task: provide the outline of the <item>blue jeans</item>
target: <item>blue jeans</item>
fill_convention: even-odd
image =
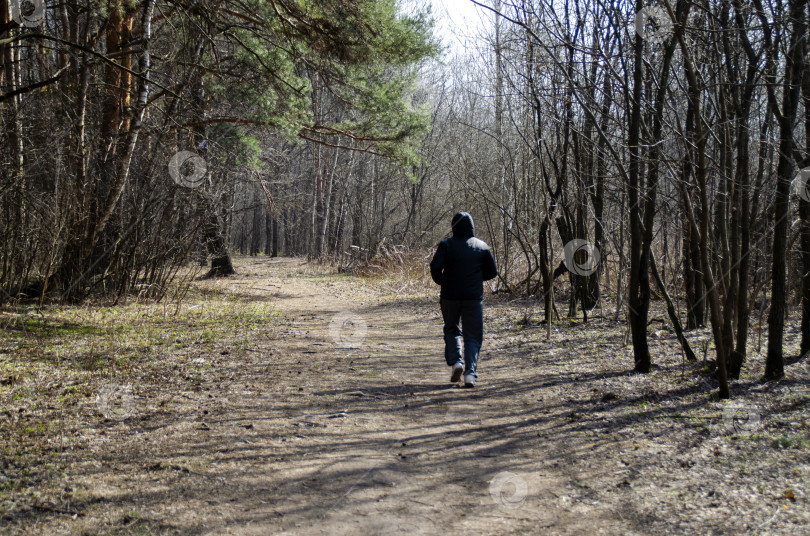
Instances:
[[[445,358],[449,367],[463,360],[465,367],[465,375],[470,374],[477,378],[476,372],[480,349],[483,338],[483,324],[482,299],[474,300],[450,300],[442,298],[440,303],[444,324]]]

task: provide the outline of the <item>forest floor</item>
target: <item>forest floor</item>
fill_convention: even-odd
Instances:
[[[539,303],[488,295],[485,301],[485,337],[476,389],[449,385],[449,369],[444,365],[436,290],[396,276],[370,279],[334,274],[297,259],[237,258],[238,275],[219,281],[195,281],[184,300],[105,307],[20,307],[0,312],[0,535],[177,534],[304,535],[563,534],[806,534],[810,515],[810,362],[790,359],[784,380],[760,385],[764,358],[752,347],[741,379],[732,384],[732,401],[715,400],[716,384],[701,363],[684,363],[673,332],[651,326],[652,374],[634,374],[624,324],[604,317],[556,322],[547,341]],[[797,353],[798,334],[792,318],[786,334],[787,356]],[[701,357],[707,330],[687,334]]]

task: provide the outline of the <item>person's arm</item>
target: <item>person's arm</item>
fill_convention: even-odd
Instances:
[[[437,248],[437,250],[430,264],[431,277],[436,284],[442,286],[444,279],[444,270],[446,254],[446,245],[444,242],[440,242]]]
[[[482,262],[482,272],[483,280],[486,281],[490,280],[496,277],[498,273],[496,265],[495,260],[491,252],[491,250],[487,249]]]

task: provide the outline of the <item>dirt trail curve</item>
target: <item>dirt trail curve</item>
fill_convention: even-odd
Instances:
[[[739,389],[762,395],[763,426],[758,433],[732,437],[723,425],[723,404],[709,400],[712,379],[700,373],[700,365],[683,367],[674,335],[652,339],[658,367],[651,375],[629,375],[630,349],[622,347],[623,326],[608,320],[591,321],[587,326],[555,326],[550,343],[535,321],[524,322],[521,306],[492,299],[485,306],[486,330],[476,389],[464,389],[448,385],[449,370],[443,365],[440,318],[435,296],[402,296],[381,284],[340,276],[316,276],[300,260],[240,259],[236,277],[198,284],[222,296],[238,296],[265,312],[267,304],[280,313],[273,324],[247,340],[213,340],[181,363],[168,362],[165,376],[139,388],[136,415],[116,423],[89,416],[94,440],[83,450],[76,450],[63,478],[72,494],[68,506],[50,507],[24,534],[397,535],[792,534],[810,523],[805,486],[810,470],[805,450],[773,448],[769,434],[784,433],[767,415],[781,410],[794,435],[803,433],[808,365],[797,364],[783,383],[758,387],[752,378]],[[753,365],[750,377],[762,373]]]

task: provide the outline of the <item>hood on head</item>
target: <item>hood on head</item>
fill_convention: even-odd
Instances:
[[[469,213],[463,211],[454,215],[452,219],[452,231],[454,237],[466,238],[474,236],[474,223],[472,217]]]

